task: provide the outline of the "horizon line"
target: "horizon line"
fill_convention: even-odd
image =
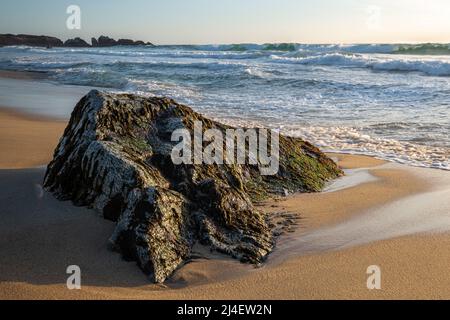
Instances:
[[[251,42],[247,41],[241,42],[234,42],[212,43],[208,42],[194,43],[161,43],[157,44],[151,40],[136,39],[132,37],[115,37],[102,34],[98,36],[91,36],[87,38],[79,36],[69,37],[65,38],[54,35],[44,34],[18,33],[7,32],[5,33],[0,33],[4,35],[8,34],[17,35],[25,35],[44,36],[55,37],[63,41],[76,38],[80,38],[87,42],[94,38],[98,39],[101,36],[106,36],[115,39],[131,39],[135,41],[142,40],[140,41],[149,42],[156,46],[178,46],[201,45],[209,45],[213,46],[218,45],[231,45],[254,44],[258,45],[271,44],[288,44],[311,45],[391,45],[414,44],[443,44],[441,45],[449,44],[450,46],[450,41],[435,41],[437,42],[429,41],[404,41],[406,40],[391,42],[383,42],[379,41],[371,42],[312,42],[308,41],[304,42],[290,41],[283,41],[279,42],[275,41],[271,42]]]

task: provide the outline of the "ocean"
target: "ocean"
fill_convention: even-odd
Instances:
[[[45,83],[83,91],[93,87],[122,92],[131,92],[146,95],[169,96],[216,120],[239,126],[261,126],[278,129],[283,133],[304,138],[328,151],[370,155],[406,164],[450,170],[450,45],[378,45],[360,45],[241,44],[237,45],[199,45],[144,47],[84,48],[56,48],[8,47],[0,48],[0,70],[45,72]],[[72,108],[52,101],[51,108],[42,109],[46,115],[68,118]],[[22,85],[11,80],[8,87],[0,84],[0,102],[4,102],[10,90]]]

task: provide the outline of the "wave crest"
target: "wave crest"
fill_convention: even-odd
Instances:
[[[427,75],[434,76],[450,76],[450,60],[409,59],[403,58],[397,59],[383,56],[382,58],[370,56],[351,54],[331,53],[333,54],[327,54],[315,56],[295,58],[296,57],[291,57],[272,55],[271,59],[275,60],[282,63],[288,63],[308,65],[334,66],[343,67],[350,67],[369,68],[378,71],[415,72],[420,72]]]

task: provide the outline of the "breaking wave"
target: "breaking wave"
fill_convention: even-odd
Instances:
[[[450,60],[419,59],[411,58],[394,58],[383,56],[373,56],[350,54],[332,53],[322,55],[299,58],[274,55],[270,56],[273,60],[284,63],[288,63],[310,65],[335,66],[340,67],[349,67],[368,68],[377,71],[410,72],[420,72],[427,75],[436,76],[450,76]]]
[[[303,51],[320,52],[324,53],[329,52],[365,53],[382,54],[401,54],[424,55],[450,55],[450,44],[431,43],[421,44],[339,44],[319,45],[309,44],[287,43],[267,43],[265,44],[242,44],[220,45],[196,45],[174,46],[162,46],[166,48],[176,48],[192,50],[209,51],[234,51],[238,52],[251,51],[281,51],[286,52]]]

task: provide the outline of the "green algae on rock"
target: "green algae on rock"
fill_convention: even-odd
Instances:
[[[61,200],[71,200],[75,205],[91,207],[102,213],[105,218],[116,222],[116,227],[110,241],[126,260],[136,261],[143,271],[151,276],[153,281],[162,282],[189,258],[192,246],[197,242],[245,262],[257,264],[263,262],[275,245],[275,236],[266,215],[255,208],[254,202],[271,196],[288,192],[319,192],[326,182],[342,174],[333,161],[309,143],[297,138],[280,136],[279,147],[279,172],[272,176],[261,176],[257,165],[243,164],[222,165],[190,164],[175,165],[171,158],[171,151],[176,144],[170,139],[174,129],[186,129],[193,131],[194,121],[200,121],[204,128],[213,128],[224,131],[232,127],[207,119],[188,107],[167,98],[145,97],[128,94],[113,94],[93,90],[79,101],[45,174],[44,187]]]

